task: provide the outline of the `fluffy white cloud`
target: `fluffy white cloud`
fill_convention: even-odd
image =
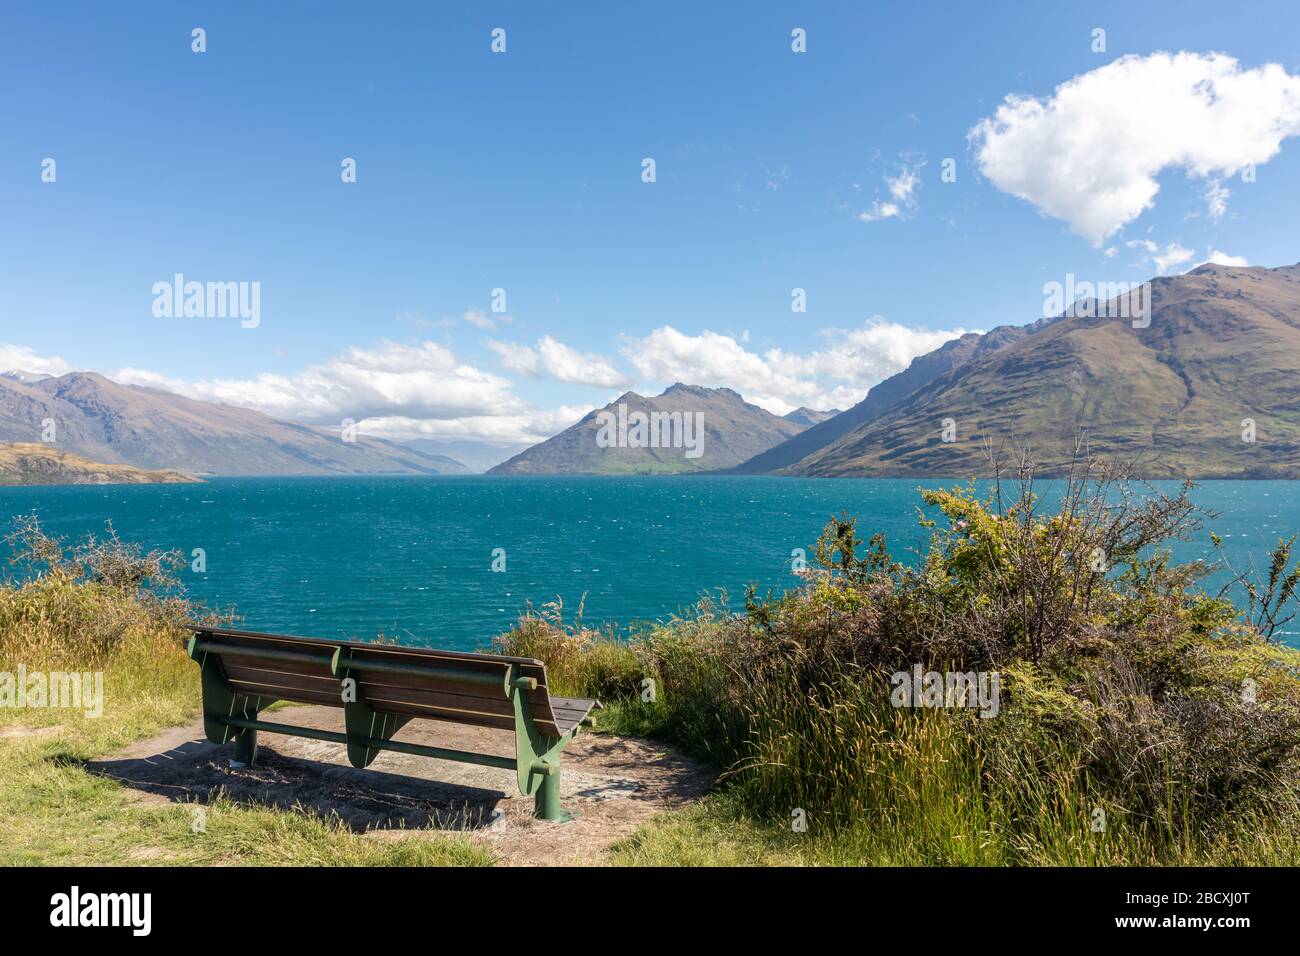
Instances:
[[[1225,252],[1219,252],[1216,247],[1209,251],[1209,256],[1192,267],[1194,269],[1198,269],[1204,265],[1235,265],[1240,268],[1247,268],[1249,264],[1245,256],[1231,256]]]
[[[1181,273],[1208,263],[1230,266],[1247,267],[1249,263],[1245,257],[1233,256],[1212,248],[1208,250],[1206,258],[1190,265],[1195,255],[1193,250],[1183,247],[1175,241],[1167,244],[1163,249],[1155,242],[1148,240],[1132,240],[1124,244],[1129,248],[1138,250],[1142,263],[1151,263],[1159,274],[1165,274],[1175,270]]]
[[[395,417],[440,421],[465,420],[480,418],[526,418],[536,411],[510,392],[511,381],[460,362],[449,349],[436,343],[403,344],[386,341],[371,349],[351,348],[339,356],[290,376],[263,373],[251,378],[190,381],[168,378],[143,369],[126,368],[112,375],[122,383],[159,387],[201,400],[250,407],[275,416],[319,423],[336,423],[344,418],[359,420]]]
[[[1210,249],[1208,257],[1203,263],[1199,263],[1198,265],[1209,263],[1227,266],[1242,267],[1248,267],[1249,263],[1246,257],[1230,255],[1215,249]]]
[[[396,440],[423,438],[447,440],[465,440],[515,444],[535,444],[548,438],[578,421],[598,405],[564,405],[549,409],[531,407],[519,414],[469,416],[455,419],[420,419],[403,416],[385,416],[368,419],[358,427],[364,434]]]
[[[110,376],[121,383],[157,387],[196,399],[253,408],[276,417],[332,425],[348,417],[358,422],[361,433],[397,439],[422,437],[535,444],[572,424],[593,408],[589,405],[566,405],[542,409],[513,395],[510,380],[461,362],[451,350],[435,342],[403,344],[385,341],[371,349],[351,348],[338,357],[288,376],[265,373],[246,379],[218,379],[191,381],[167,377],[144,369],[126,368]],[[561,346],[557,350],[543,338],[535,355],[542,364],[565,370],[562,363],[579,361],[570,371],[579,374],[583,369],[576,353]]]
[[[60,375],[73,371],[73,367],[59,356],[39,356],[30,347],[0,343],[0,372],[17,371],[40,374]]]
[[[761,354],[748,350],[732,336],[706,331],[692,336],[667,325],[642,338],[624,338],[623,351],[643,379],[663,385],[678,381],[714,387],[725,386],[740,392],[746,399],[779,415],[804,405],[819,409],[846,408],[862,399],[871,385],[905,368],[915,356],[932,350],[967,331],[914,329],[875,318],[854,329],[823,329],[826,347],[803,354],[771,349]]]
[[[502,367],[510,371],[531,376],[538,376],[541,372],[540,356],[534,349],[524,344],[495,341],[490,341],[486,344],[497,353]]]
[[[279,418],[334,426],[347,417],[358,421],[362,433],[399,439],[421,437],[527,443],[539,442],[576,422],[596,405],[571,403],[544,409],[514,395],[511,380],[465,363],[446,346],[430,341],[409,344],[383,341],[370,348],[350,348],[336,357],[291,374],[263,373],[244,378],[181,379],[136,367],[106,372],[120,383],[154,387],[200,400],[251,408]],[[802,354],[773,348],[760,354],[747,348],[747,335],[738,339],[708,331],[692,336],[665,324],[643,338],[623,338],[623,350],[642,380],[637,389],[649,393],[675,381],[733,388],[747,399],[781,415],[803,404],[822,409],[846,408],[860,400],[871,385],[905,367],[914,356],[931,350],[963,332],[913,329],[875,318],[854,329],[822,329],[822,347]],[[591,387],[625,388],[633,384],[605,358],[576,351],[546,335],[533,346],[492,343],[505,369]],[[65,360],[40,356],[22,346],[0,346],[0,363],[29,371],[61,374],[73,369]]]
[[[597,354],[579,352],[548,335],[537,341],[535,348],[520,344],[494,341],[487,343],[499,356],[502,366],[508,370],[535,377],[548,376],[562,382],[606,388],[621,388],[630,384],[629,378],[618,370],[605,358]]]
[[[877,200],[866,210],[856,215],[860,221],[869,222],[885,219],[903,217],[913,212],[917,204],[915,192],[920,182],[920,169],[923,163],[904,166],[895,177],[884,176],[885,182],[891,199],[887,201]]]
[[[1213,180],[1235,174],[1249,165],[1265,163],[1279,152],[1282,139],[1300,133],[1300,76],[1292,76],[1276,63],[1245,70],[1229,55],[1183,52],[1127,56],[1061,84],[1048,99],[1010,94],[992,116],[981,121],[969,133],[980,171],[1000,189],[1031,202],[1044,213],[1067,222],[1074,232],[1098,244],[1153,205],[1159,186],[1156,176],[1166,168],[1182,168],[1191,176],[1212,180],[1207,196],[1212,217],[1226,211],[1227,192]]]
[[[1131,240],[1126,243],[1126,247],[1140,251],[1142,263],[1152,263],[1158,274],[1165,274],[1173,268],[1190,262],[1194,255],[1193,250],[1183,247],[1175,241],[1168,243],[1163,249],[1156,243],[1150,240]]]

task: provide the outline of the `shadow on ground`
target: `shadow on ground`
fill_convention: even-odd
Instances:
[[[612,843],[632,833],[656,814],[697,801],[713,781],[705,767],[662,746],[642,740],[594,734],[580,735],[565,749],[561,782],[561,804],[580,815],[573,823],[553,824],[532,818],[533,798],[519,795],[514,772],[385,751],[366,770],[351,767],[342,744],[260,733],[257,763],[240,769],[228,766],[232,748],[207,742],[198,721],[136,744],[109,758],[87,762],[86,769],[135,789],[144,803],[208,803],[219,793],[237,804],[336,818],[348,829],[380,838],[402,838],[415,833],[443,830],[467,832],[490,847],[504,863],[596,863]],[[403,728],[397,739],[461,750],[513,756],[512,733],[431,721],[416,721]],[[276,712],[276,722],[336,730],[341,729],[341,712],[331,707],[296,706]]]

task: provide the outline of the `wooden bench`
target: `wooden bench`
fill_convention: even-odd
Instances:
[[[592,710],[602,707],[598,701],[550,696],[544,663],[533,659],[296,637],[217,628],[196,628],[187,649],[201,670],[205,736],[218,745],[234,741],[233,766],[252,764],[256,757],[258,730],[343,743],[352,766],[367,767],[382,749],[515,770],[521,794],[535,796],[535,816],[555,822],[572,818],[559,804],[560,752],[583,726],[593,726]],[[516,744],[514,758],[421,745],[392,739],[413,717],[514,731]],[[260,711],[280,700],[342,708],[344,732],[292,726],[258,719]]]

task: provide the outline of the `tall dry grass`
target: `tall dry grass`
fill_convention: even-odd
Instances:
[[[744,616],[728,616],[708,602],[695,614],[620,640],[546,614],[527,616],[499,642],[503,650],[546,659],[566,693],[602,698],[619,730],[660,736],[716,763],[728,791],[728,807],[781,833],[800,820],[830,856],[879,862],[1129,864],[1300,861],[1300,654],[1273,641],[1260,622],[1286,620],[1277,598],[1294,590],[1265,582],[1254,593],[1273,595],[1271,608],[1240,608],[1196,585],[1208,567],[1173,565],[1162,545],[1198,526],[1186,494],[1141,498],[1088,470],[1072,479],[1058,508],[1045,512],[1029,480],[1007,499],[978,500],[971,488],[926,493],[932,542],[917,566],[897,564],[878,537],[864,548],[851,518],[832,519],[816,547],[821,566],[802,588],[774,601],[750,597]],[[984,719],[970,710],[897,708],[890,701],[890,675],[915,664],[934,670],[997,671],[1003,682],[998,716]],[[1288,553],[1269,567],[1277,580],[1293,574]]]

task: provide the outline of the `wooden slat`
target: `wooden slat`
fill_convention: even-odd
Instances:
[[[444,707],[513,717],[513,706],[510,700],[500,692],[494,697],[462,694],[396,685],[390,682],[374,683],[363,679],[357,684],[366,701],[408,702],[415,705]]]
[[[305,646],[316,646],[334,648],[340,646],[365,650],[392,650],[414,655],[486,661],[502,661],[543,667],[542,662],[534,659],[491,654],[452,651],[429,648],[303,637],[291,635],[274,635],[258,632],[224,628],[194,628],[195,633],[210,635],[223,642],[226,638],[244,638],[256,641],[274,641],[297,646],[301,649]]]
[[[286,687],[259,681],[236,680],[232,679],[230,683],[232,688],[239,693],[249,696],[262,696],[275,699],[304,703],[316,703],[330,706],[343,707],[340,694],[330,694],[293,687]]]
[[[534,678],[537,688],[522,691],[534,720],[543,734],[561,737],[599,705],[586,699],[550,697],[544,663],[530,658],[271,634],[220,628],[199,628],[194,631],[201,639],[228,646],[309,652],[319,648],[320,662],[272,661],[229,654],[220,656],[233,685],[242,692],[275,696],[281,699],[342,706],[337,682],[328,667],[335,648],[345,648],[355,659],[404,663],[450,671],[503,676],[506,665],[516,665],[519,676]],[[502,689],[487,684],[462,682],[446,676],[417,673],[399,674],[356,671],[363,698],[377,711],[505,729],[514,729],[513,708]]]
[[[407,687],[430,691],[454,693],[470,697],[505,700],[504,669],[500,673],[501,683],[489,684],[462,681],[433,674],[417,673],[397,673],[373,671],[366,671],[363,667],[354,669],[350,674],[360,682],[381,686]]]
[[[401,715],[506,730],[514,730],[514,718],[497,715],[441,708],[425,707],[407,703],[372,700],[367,702],[376,712]]]

